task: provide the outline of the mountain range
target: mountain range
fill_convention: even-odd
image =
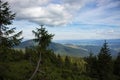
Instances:
[[[88,56],[90,52],[94,53],[94,55],[97,55],[98,54],[100,50],[102,45],[103,45],[104,41],[105,40],[64,40],[62,41],[52,41],[54,42],[50,43],[49,48],[51,49],[57,54],[72,56],[79,57],[83,57]],[[117,40],[108,40],[107,39],[110,50],[112,56],[117,56],[118,52],[120,52],[120,39],[115,39]],[[25,49],[25,47],[30,47],[35,46],[38,44],[36,43],[32,40],[29,40],[22,42],[19,46],[15,46],[15,48],[20,49]]]

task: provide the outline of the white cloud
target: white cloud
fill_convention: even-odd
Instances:
[[[97,5],[98,6],[104,6],[109,4],[112,0],[98,0],[96,1]]]
[[[119,10],[113,10],[110,8],[115,8],[120,7],[120,1],[111,2],[113,1],[111,0],[97,0],[96,5],[98,6],[94,8],[86,11],[84,13],[80,13],[79,15],[80,16],[76,18],[76,21],[87,24],[104,24],[115,25],[119,26],[120,25],[120,21],[117,19],[120,19],[120,14],[119,16],[120,12]]]
[[[115,39],[120,38],[120,33],[119,35],[120,30],[115,29],[111,28],[107,28],[109,29],[100,29],[95,31],[96,35],[99,35],[99,38],[108,39]]]
[[[44,24],[50,26],[58,26],[65,25],[72,22],[75,18],[76,18],[76,22],[86,23],[94,24],[112,24],[120,25],[120,22],[117,21],[115,16],[119,17],[120,11],[116,11],[112,12],[111,13],[110,15],[108,11],[107,13],[107,9],[109,9],[115,7],[120,6],[120,1],[106,0],[60,0],[61,3],[51,3],[55,0],[4,0],[10,2],[10,5],[14,12],[16,12],[16,19],[25,19],[38,24]],[[86,11],[83,13],[79,13],[80,9],[86,6],[86,4],[89,4],[91,2],[96,3],[96,5],[97,7]],[[80,15],[78,16],[76,17],[76,15]],[[55,1],[57,2],[57,0]]]
[[[72,0],[60,0],[61,3],[52,3],[54,0],[5,0],[3,1],[7,1],[9,2],[11,7],[14,12],[16,12],[16,18],[17,20],[21,19],[28,20],[32,22],[34,22],[38,24],[44,24],[50,26],[58,26],[65,25],[69,23],[71,23],[75,16],[77,11],[87,3],[91,1],[94,1],[92,0],[74,0],[76,1]],[[57,0],[55,1],[57,2]]]
[[[31,6],[40,6],[48,4],[50,1],[51,0],[5,0],[3,1],[7,1],[12,5],[10,6],[21,7],[22,8],[23,6],[23,8]]]
[[[74,13],[75,11],[77,7],[77,9],[81,7],[78,7],[82,5],[81,1],[79,4],[77,2],[77,6],[75,1],[74,4],[70,5],[72,4],[70,2],[63,4],[58,4],[52,3],[52,0],[5,0],[9,2],[11,7],[14,12],[16,12],[16,18],[17,20],[21,19],[28,20],[32,22],[34,22],[38,24],[44,24],[50,26],[58,26],[65,25],[71,22],[71,21],[74,17],[73,11]],[[76,0],[78,1],[80,0]]]
[[[35,23],[40,24],[44,24],[48,26],[62,26],[71,23],[72,25],[72,21],[78,24],[80,23],[85,24],[102,24],[109,25],[120,26],[120,12],[119,10],[115,10],[113,11],[109,9],[116,7],[120,7],[120,1],[118,0],[112,1],[114,0],[4,0],[2,1],[7,1],[10,3],[11,9],[14,11],[12,12],[16,12],[16,19],[18,20],[26,20]],[[120,34],[114,30],[109,30],[106,33],[102,34],[105,30],[99,32],[100,28],[97,33],[96,35],[94,30],[90,32],[89,28],[87,33],[84,29],[82,34],[82,30],[78,32],[76,32],[77,30],[73,24],[73,26],[75,29],[75,31],[69,27],[69,28],[66,29],[71,29],[71,31],[70,32],[66,32],[66,30],[61,33],[60,34],[58,29],[57,32],[55,32],[55,39],[76,39],[99,38],[109,38],[113,37],[115,38],[119,38]],[[25,33],[24,34],[25,38],[31,38],[32,35],[31,30],[33,30],[33,25],[38,26],[34,24],[30,24],[32,25],[30,28],[30,25],[25,25],[27,23],[25,23],[23,29]],[[93,7],[89,9],[89,4],[91,5],[95,5]],[[19,24],[19,25],[23,26],[23,23]],[[55,29],[51,31],[53,33],[56,29]],[[63,28],[59,27],[61,28],[59,29],[65,29]],[[52,2],[55,1],[54,3]],[[85,8],[86,10],[83,9]],[[25,21],[21,21],[23,22]],[[67,33],[64,33],[65,32]],[[112,35],[114,36],[111,36]]]

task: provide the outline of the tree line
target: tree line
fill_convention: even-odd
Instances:
[[[118,55],[116,59],[112,59],[109,48],[106,41],[105,42],[98,55],[96,56],[95,56],[90,53],[90,56],[83,58],[77,58],[66,56],[57,55],[51,50],[50,50],[47,48],[51,41],[54,35],[53,34],[49,34],[47,30],[41,24],[41,28],[35,28],[37,29],[32,31],[35,36],[35,39],[32,39],[39,44],[38,45],[31,48],[26,48],[25,51],[19,50],[15,50],[13,47],[19,44],[23,38],[21,37],[22,31],[15,33],[15,28],[9,29],[11,28],[7,26],[10,25],[11,25],[15,17],[15,14],[10,11],[10,8],[8,2],[3,2],[0,0],[0,80],[119,80],[120,78],[120,52]]]
[[[87,72],[87,75],[98,80],[119,80],[120,78],[120,53],[118,53],[118,55],[116,59],[113,59],[111,55],[110,50],[108,46],[108,44],[105,40],[105,42],[101,48],[101,49],[98,55],[97,56],[93,55],[92,54],[94,53],[90,53],[90,56],[86,58],[85,57],[85,61],[87,62],[86,68]]]

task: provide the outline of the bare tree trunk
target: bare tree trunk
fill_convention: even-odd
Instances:
[[[41,53],[40,53],[38,62],[35,70],[31,77],[30,76],[29,80],[32,80],[35,75],[37,72],[39,68],[41,60]]]

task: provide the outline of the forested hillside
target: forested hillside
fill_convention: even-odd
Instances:
[[[21,43],[23,37],[21,37],[22,33],[22,31],[15,33],[16,29],[14,28],[9,27],[9,25],[11,25],[15,17],[15,15],[10,9],[8,2],[3,2],[0,0],[0,47],[0,80],[120,80],[120,54],[119,52],[116,59],[112,59],[110,49],[107,42],[105,41],[102,46],[99,52],[98,51],[98,55],[93,55],[93,53],[92,52],[88,53],[91,55],[82,58],[78,57],[66,56],[56,55],[54,51],[48,48],[49,44],[50,45],[52,38],[53,40],[54,35],[49,33],[48,32],[44,26],[45,25],[40,25],[39,27],[32,31],[35,37],[34,36],[33,42],[38,43],[38,45],[34,45],[33,47],[26,47],[24,51],[20,50],[21,49],[17,50],[13,48]],[[73,49],[76,50],[76,51],[79,49]],[[68,48],[65,48],[65,49],[69,49]],[[70,49],[72,49],[73,48],[69,48]]]
[[[101,44],[97,41],[95,45],[91,42],[91,39],[90,41],[91,44],[82,45],[81,40],[76,42],[78,42],[78,44],[76,44],[72,42],[71,43],[68,41],[67,43],[67,41],[62,43],[61,41],[60,44],[58,40],[58,43],[54,42],[53,40],[52,44],[51,42],[48,48],[51,49],[57,54],[72,56],[77,57],[84,57],[88,56],[91,51],[94,55],[97,55],[99,52],[103,43],[104,43],[104,40],[100,40],[101,42]],[[116,40],[115,41],[113,40],[108,41],[110,40],[106,40],[110,43],[108,43],[108,45],[110,49],[111,54],[113,58],[116,57],[117,57],[117,55],[120,50],[119,51],[120,46],[119,42],[115,42]],[[33,41],[35,40],[28,40],[26,41],[25,41],[21,43],[17,46],[13,47],[16,49],[17,47],[17,49],[21,49],[23,50],[27,47],[31,48],[39,44]],[[88,39],[86,43],[88,43],[89,41]],[[70,44],[66,44],[69,43],[70,43]],[[98,46],[97,44],[98,42]],[[111,41],[111,44],[110,42]]]
[[[120,53],[117,58],[113,60],[109,58],[107,60],[107,58],[109,55],[105,57],[105,55],[103,55],[99,54],[98,57],[91,54],[90,52],[90,56],[83,58],[66,56],[62,56],[54,54],[54,52],[50,50],[45,50],[45,51],[41,53],[41,60],[39,68],[36,74],[32,80],[69,80],[109,80],[104,78],[106,79],[101,79],[100,76],[106,77],[106,75],[101,75],[104,73],[98,71],[104,71],[105,74],[109,74],[111,76],[107,77],[111,80],[118,80],[120,79],[119,75],[120,69]],[[0,51],[0,80],[28,80],[31,76],[35,69],[39,58],[39,54],[36,48],[26,48],[24,52],[12,49],[6,48],[1,48]],[[110,60],[109,64],[105,64],[109,62],[104,62]],[[107,67],[111,67],[110,69]],[[100,65],[102,66],[97,66]],[[109,71],[111,72],[106,72]],[[101,55],[101,57],[99,56]],[[100,64],[99,62],[100,60]],[[102,69],[103,68],[105,69]]]
[[[90,78],[82,74],[85,72],[85,67],[86,63],[83,59],[79,58],[72,58],[67,56],[65,57],[59,56],[61,55],[56,55],[52,52],[48,50],[48,51],[43,52],[41,55],[42,56],[39,69],[36,74],[33,80],[40,80],[38,79],[45,80],[77,80],[83,80],[83,79],[87,80]],[[37,60],[39,59],[39,53],[35,52],[37,51],[33,49],[26,49],[26,51],[24,54],[22,51],[10,50],[9,50],[4,49],[0,50],[0,73],[0,80],[28,80],[32,74],[37,64]]]
[[[62,55],[65,55],[77,57],[84,57],[89,55],[89,53],[88,55],[89,51],[87,51],[83,48],[84,49],[80,48],[76,48],[68,46],[66,46],[62,44],[51,42],[49,46],[48,47],[48,48],[53,50],[54,52],[54,53]],[[35,40],[28,40],[23,42],[19,45],[14,47],[15,49],[19,49],[24,50],[26,47],[31,48],[38,45],[39,44],[33,41]]]

